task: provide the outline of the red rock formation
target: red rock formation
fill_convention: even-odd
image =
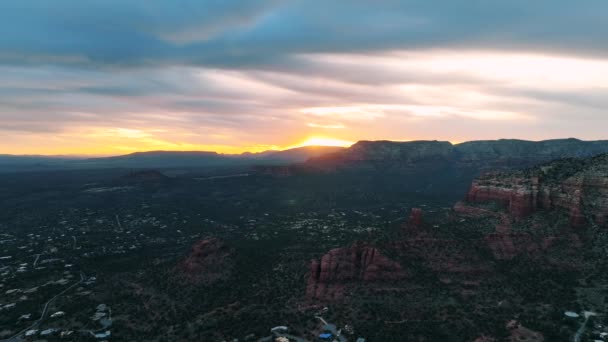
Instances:
[[[323,256],[320,261],[314,259],[310,265],[310,270],[307,288],[307,298],[340,299],[344,294],[345,287],[350,283],[360,281],[369,283],[395,281],[407,277],[407,272],[402,268],[400,264],[382,255],[378,249],[364,244],[356,244],[350,247],[333,249]]]
[[[232,250],[225,245],[221,240],[214,238],[200,240],[193,246],[190,254],[178,266],[180,273],[192,283],[209,285],[217,281],[226,279],[230,276],[234,263],[232,257]]]
[[[410,214],[408,222],[411,225],[417,227],[421,227],[423,224],[423,210],[419,208],[412,208]]]
[[[407,221],[402,226],[402,231],[408,239],[417,238],[422,238],[429,237],[430,232],[427,225],[425,223],[423,218],[424,214],[423,210],[419,208],[412,208],[409,216]]]
[[[537,210],[538,204],[538,189],[539,181],[538,177],[522,178],[515,177],[505,178],[500,175],[495,176],[487,176],[474,181],[466,197],[466,202],[496,202],[506,207],[511,215],[516,219],[521,219],[531,214]]]
[[[559,176],[566,171],[554,171],[566,167],[557,162],[527,173],[522,172],[509,175],[499,174],[485,176],[474,181],[466,197],[466,201],[471,203],[490,202],[495,202],[503,205],[514,219],[519,220],[541,209],[561,209],[569,212],[571,227],[582,227],[588,224],[588,215],[599,225],[606,225],[608,215],[608,155],[590,160],[576,172],[572,172],[566,176]]]

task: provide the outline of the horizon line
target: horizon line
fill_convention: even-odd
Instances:
[[[566,138],[555,138],[535,140],[512,138],[482,139],[478,139],[462,141],[456,141],[432,139],[402,140],[381,139],[373,140],[366,139],[358,140],[347,146],[325,145],[295,145],[282,148],[272,149],[256,152],[250,151],[246,151],[239,153],[222,153],[217,151],[193,149],[175,150],[158,149],[134,151],[122,154],[20,154],[4,153],[0,152],[0,156],[23,157],[35,157],[58,158],[56,159],[67,158],[85,159],[92,158],[103,158],[123,156],[139,153],[167,152],[182,153],[190,152],[207,153],[214,153],[221,156],[241,156],[247,154],[259,154],[271,152],[280,152],[292,150],[300,148],[322,148],[331,147],[347,149],[358,143],[365,142],[400,142],[404,143],[411,142],[447,142],[453,145],[458,145],[471,142],[496,141],[512,140],[517,141],[537,142],[561,140],[575,140],[587,142],[604,141],[608,139],[604,139],[586,140],[574,137],[568,137]]]

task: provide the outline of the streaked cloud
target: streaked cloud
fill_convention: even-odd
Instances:
[[[314,128],[333,129],[344,129],[345,127],[344,125],[339,123],[335,124],[323,124],[311,122],[312,123],[307,123],[307,126],[310,127]]]
[[[87,153],[104,154],[143,149],[214,149],[229,152],[291,146],[312,137],[349,142],[361,139],[441,139],[457,141],[509,137],[535,139],[575,136],[586,139],[606,138],[604,128],[608,123],[608,47],[601,43],[608,32],[604,16],[608,2],[593,0],[584,5],[568,1],[514,1],[504,2],[452,1],[341,1],[195,1],[113,0],[78,2],[63,0],[0,1],[0,13],[7,14],[0,24],[0,134],[5,138],[0,153]]]

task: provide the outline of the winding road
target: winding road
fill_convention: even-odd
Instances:
[[[574,337],[574,342],[581,342],[582,337],[586,330],[587,324],[591,316],[597,316],[597,314],[593,312],[587,311],[584,312],[585,319],[584,324],[583,322]]]
[[[73,284],[60,292],[46,302],[43,309],[42,313],[39,319],[29,326],[8,339],[0,340],[0,342],[19,342],[24,340],[20,336],[26,332],[26,331],[37,328],[44,320],[48,312],[48,309],[51,303],[58,298],[73,288],[81,284],[86,278],[83,272],[80,272],[80,281]]]

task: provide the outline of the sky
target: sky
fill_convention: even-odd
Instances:
[[[486,139],[513,138],[533,140],[574,137],[587,140],[608,139],[608,20],[608,2],[604,0],[569,1],[557,0],[447,0],[299,0],[165,0],[2,0],[0,10],[0,154],[112,155],[151,150],[214,150],[225,154],[313,145],[348,145],[359,140],[444,140],[455,142]]]

